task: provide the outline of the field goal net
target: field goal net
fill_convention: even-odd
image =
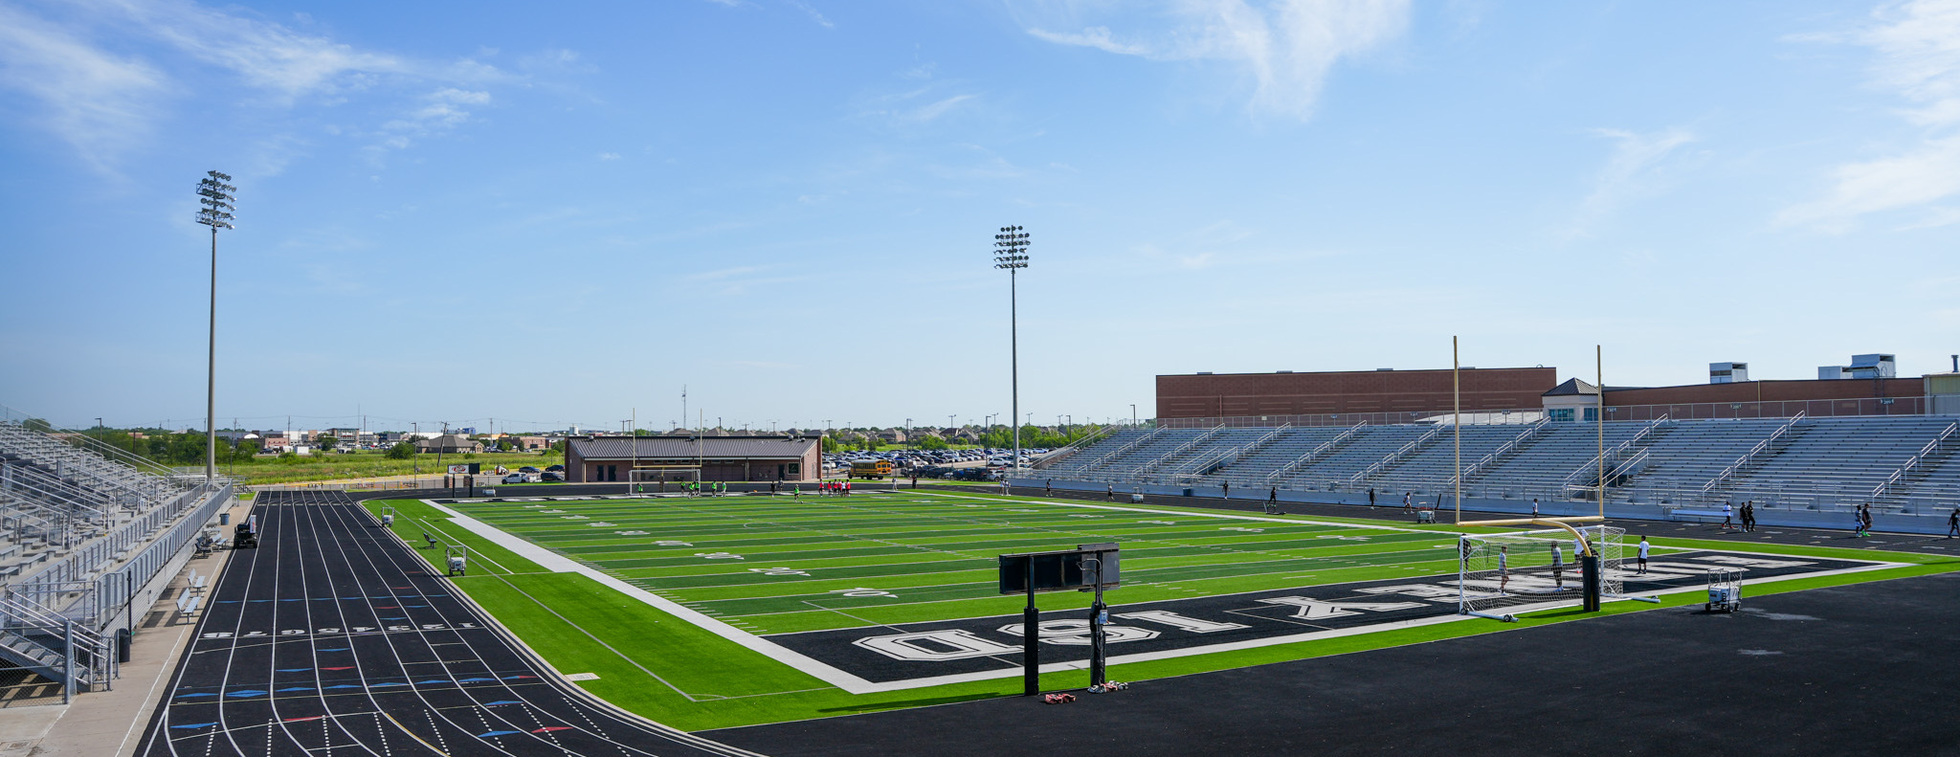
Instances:
[[[696,466],[647,466],[633,469],[629,473],[630,489],[632,493],[660,493],[683,490],[688,484],[696,484],[700,482],[700,468]]]
[[[1581,559],[1582,549],[1570,531],[1558,528],[1491,534],[1463,534],[1459,536],[1459,613],[1502,618],[1516,608],[1538,609],[1584,603],[1584,588]],[[1622,571],[1624,528],[1596,525],[1577,528],[1600,555],[1600,593],[1607,598],[1623,596],[1624,575]]]

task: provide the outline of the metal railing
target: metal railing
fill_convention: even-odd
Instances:
[[[1270,485],[1287,475],[1294,472],[1336,449],[1357,434],[1369,423],[1365,420],[1357,423],[1300,457],[1276,469],[1266,477],[1266,482]]]
[[[1590,457],[1587,462],[1563,478],[1560,485],[1561,490],[1577,488],[1593,489],[1591,487],[1576,487],[1574,481],[1588,474],[1598,476],[1603,460],[1616,460],[1662,426],[1670,421],[1670,417],[1664,414],[1659,417],[1650,420],[1634,435],[1610,448]]]
[[[1147,472],[1167,461],[1172,459],[1188,451],[1221,435],[1226,427],[1219,426],[1213,428],[1174,448],[1168,452],[1153,459],[1129,471],[1133,475],[1139,475]]]
[[[1466,481],[1485,467],[1495,463],[1506,454],[1518,449],[1522,444],[1535,436],[1547,426],[1548,420],[1542,419],[1527,425],[1525,430],[1493,451],[1480,458],[1460,472],[1449,477],[1444,483],[1444,487],[1454,487],[1460,479]]]
[[[1766,438],[1758,442],[1731,464],[1720,471],[1716,476],[1701,487],[1701,494],[1706,495],[1712,491],[1721,483],[1737,473],[1758,455],[1768,450],[1769,446],[1785,434],[1806,416],[1801,411],[1786,422],[1780,425]]]
[[[1960,429],[1960,421],[1948,425],[1935,437],[1873,489],[1869,496],[1869,500],[1875,500],[1882,496],[1891,486],[1903,480],[1905,476],[1918,467],[1921,462],[1938,451],[1946,439]]]
[[[1941,414],[1931,395],[1814,400],[1687,403],[1605,406],[1607,422],[1647,421],[1667,417],[1679,420],[1785,418],[1801,414],[1810,418],[1876,416],[1903,416]],[[1427,411],[1393,412],[1343,412],[1312,414],[1282,414],[1155,419],[1160,428],[1263,427],[1287,424],[1297,428],[1351,425],[1361,420],[1376,425],[1434,422],[1450,418],[1450,409]],[[1492,423],[1533,423],[1543,417],[1544,407],[1501,409],[1465,409],[1463,413],[1486,420],[1483,424],[1466,421],[1466,425],[1488,425]]]
[[[1356,484],[1360,483],[1376,473],[1383,471],[1420,446],[1438,436],[1445,427],[1441,425],[1437,425],[1414,440],[1404,445],[1378,461],[1350,477],[1349,484]]]

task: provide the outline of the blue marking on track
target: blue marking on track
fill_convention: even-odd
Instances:
[[[361,686],[353,684],[342,684],[338,685],[335,685],[323,687],[325,689],[348,689],[361,688]]]
[[[520,700],[500,700],[487,703],[482,706],[495,706],[511,704],[521,704]]]
[[[204,723],[188,724],[169,726],[173,729],[194,729],[210,727],[218,724],[215,722],[208,722]]]
[[[386,682],[382,683],[372,684],[370,688],[393,687],[410,685],[405,682]]]
[[[262,696],[269,693],[263,690],[254,690],[249,689],[245,690],[240,690],[228,693],[226,696],[233,697],[249,697]]]
[[[523,733],[522,731],[514,730],[499,730],[487,732],[482,734],[478,734],[478,738],[484,738],[508,735],[514,735]]]
[[[299,692],[314,691],[313,687],[289,687],[278,689],[275,691],[279,693],[294,692]]]
[[[214,697],[219,694],[206,692],[208,693],[195,693],[178,695],[178,698]]]
[[[471,683],[493,681],[498,679],[490,677],[472,677],[458,680],[459,683]]]
[[[275,672],[285,673],[298,672],[304,672],[312,670],[312,668],[288,668],[284,669],[276,669]]]

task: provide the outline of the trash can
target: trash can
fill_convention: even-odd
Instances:
[[[117,658],[119,663],[127,663],[131,662],[132,635],[131,628],[118,629],[116,636]]]
[[[1182,496],[1187,497],[1192,497],[1194,492],[1192,488],[1187,487],[1182,489]]]
[[[219,525],[223,526],[225,525],[229,525],[229,512],[223,512],[219,514]]]

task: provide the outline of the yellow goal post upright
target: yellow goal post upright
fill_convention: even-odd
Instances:
[[[632,468],[629,472],[630,492],[635,494],[646,493],[665,493],[669,482],[690,483],[699,483],[701,479],[701,467],[697,465],[643,465]]]
[[[1509,622],[1515,620],[1514,608],[1540,609],[1577,604],[1588,612],[1597,611],[1602,597],[1624,597],[1623,574],[1624,529],[1606,524],[1597,516],[1498,519],[1462,522],[1458,525],[1487,527],[1524,526],[1524,530],[1484,533],[1459,533],[1459,613]]]

